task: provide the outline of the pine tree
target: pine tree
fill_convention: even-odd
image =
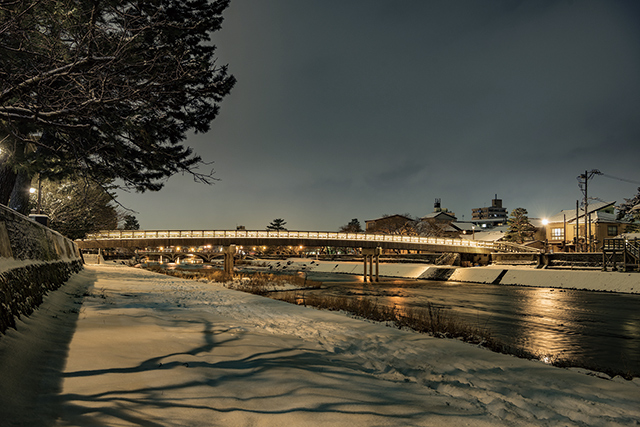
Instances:
[[[629,221],[632,223],[625,227],[625,232],[640,232],[640,210],[634,208],[640,205],[640,188],[637,189],[638,193],[634,197],[629,199],[625,198],[625,202],[622,203],[617,207],[618,211],[617,220]]]
[[[288,230],[283,226],[287,224],[286,223],[282,218],[278,218],[274,220],[267,226],[267,230],[272,231],[284,231]]]
[[[57,180],[67,175],[79,174],[98,182],[120,182],[120,186],[142,192],[160,190],[166,178],[178,173],[190,173],[198,182],[213,182],[212,172],[200,173],[197,168],[207,164],[187,146],[182,144],[190,132],[207,132],[219,109],[219,104],[236,82],[224,66],[217,66],[209,34],[221,28],[222,14],[230,0],[73,1],[68,0],[0,2],[0,139],[2,143],[0,161],[1,203],[8,203],[7,187],[12,187],[18,174],[28,181],[36,174]]]
[[[133,215],[129,214],[125,214],[123,218],[123,227],[121,227],[125,230],[139,230],[140,227],[137,218]]]
[[[359,233],[363,231],[363,230],[359,221],[356,217],[347,224],[340,227],[339,232],[354,233]]]
[[[531,240],[536,230],[535,226],[530,223],[527,210],[520,207],[512,211],[508,220],[507,221],[508,229],[505,235],[504,240],[518,243],[522,243],[527,240]]]

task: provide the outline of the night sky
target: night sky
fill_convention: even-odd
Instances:
[[[471,209],[490,205],[496,193],[508,210],[523,206],[536,219],[574,208],[581,196],[577,176],[592,168],[632,183],[598,175],[589,181],[589,195],[609,202],[634,197],[640,182],[640,3],[634,0],[519,1],[333,0],[232,0],[221,30],[213,35],[220,60],[238,80],[209,133],[190,136],[186,143],[212,165],[219,181],[211,186],[194,183],[190,176],[174,176],[159,193],[119,193],[118,200],[136,213],[142,229],[233,229],[242,224],[248,229],[264,229],[275,218],[284,218],[290,230],[336,230],[355,217],[361,221],[395,213],[423,216],[433,211],[435,197],[461,220],[471,220]]]

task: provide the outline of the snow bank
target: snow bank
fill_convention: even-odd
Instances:
[[[419,279],[446,280],[479,283],[493,283],[497,284],[576,289],[630,293],[640,293],[640,273],[634,272],[614,272],[571,270],[537,269],[533,267],[519,266],[495,266],[462,268],[433,266],[427,264],[401,263],[380,263],[379,270],[381,276]],[[279,261],[269,260],[264,261],[270,268],[280,271],[295,271],[299,270],[329,273],[340,273],[362,275],[364,270],[363,262],[320,261],[311,259],[297,258]]]
[[[537,269],[529,267],[518,267],[492,266],[488,267],[458,268],[451,276],[449,280],[464,282],[487,283],[497,283],[505,285],[515,285],[588,290],[630,293],[640,293],[640,274],[636,272],[614,272],[571,270]]]
[[[316,260],[305,258],[291,258],[286,260],[260,260],[259,263],[263,263],[275,270],[282,271],[311,271],[323,273],[334,273],[364,275],[364,262],[326,261]],[[421,264],[397,263],[379,263],[379,275],[390,277],[419,278],[431,265]],[[374,262],[373,270],[375,275],[375,264]],[[369,263],[366,268],[369,272]]]
[[[353,318],[341,313],[314,310],[231,290],[219,284],[189,281],[125,267],[89,266],[52,294],[37,313],[0,341],[0,417],[4,425],[57,425],[240,426],[396,425],[411,426],[620,426],[637,425],[640,418],[640,389],[637,381],[605,380],[583,371],[567,370],[499,354],[458,341],[435,338]]]

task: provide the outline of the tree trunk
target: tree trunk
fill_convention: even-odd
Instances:
[[[10,198],[9,207],[24,215],[28,215],[29,205],[29,198],[30,194],[29,192],[32,177],[25,171],[20,171],[17,175],[13,189]]]
[[[0,204],[8,205],[9,201],[16,179],[17,175],[9,165],[4,161],[0,166]]]

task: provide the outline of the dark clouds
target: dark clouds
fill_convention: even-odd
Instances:
[[[548,215],[573,206],[580,195],[575,177],[586,169],[598,168],[609,174],[640,181],[638,166],[640,126],[640,14],[634,1],[419,1],[233,0],[221,32],[214,35],[221,60],[239,80],[208,135],[196,135],[188,142],[206,159],[214,160],[220,182],[211,188],[194,185],[189,179],[173,178],[159,195],[121,196],[127,206],[139,211],[143,228],[232,228],[239,223],[251,228],[263,228],[275,217],[284,217],[292,229],[336,229],[356,216],[362,221],[387,213],[408,212],[418,216],[431,212],[434,198],[441,197],[444,205],[469,220],[472,208],[487,205],[496,192],[509,210],[522,205],[534,216]],[[597,176],[592,183],[593,194],[609,201],[633,196],[637,186]],[[157,209],[165,199],[178,201],[176,208]]]

